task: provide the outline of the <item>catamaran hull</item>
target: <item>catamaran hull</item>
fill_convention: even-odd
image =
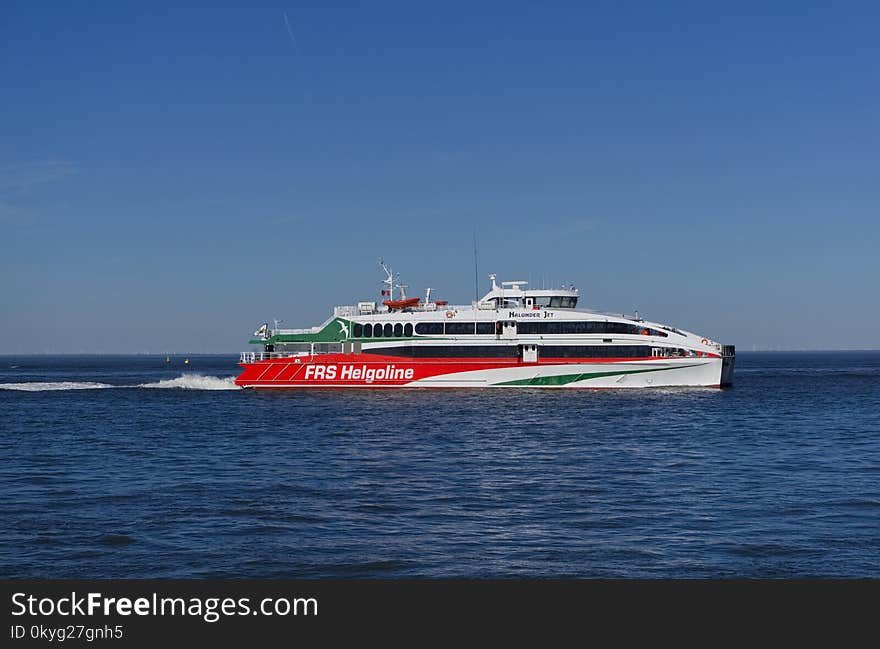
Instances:
[[[240,364],[244,371],[235,381],[238,386],[252,388],[470,388],[481,387],[572,388],[590,389],[667,387],[688,386],[718,388],[732,380],[732,360],[719,357],[571,361],[558,363],[545,361],[537,363],[481,361],[412,361],[393,357],[365,358],[363,354],[332,354],[312,357],[274,359]]]

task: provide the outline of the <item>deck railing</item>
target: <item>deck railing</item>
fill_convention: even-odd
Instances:
[[[241,352],[240,357],[240,363],[251,363],[259,361],[274,359],[291,358],[291,359],[307,357],[311,355],[309,352]]]
[[[341,353],[344,348],[342,343],[310,343],[305,350],[281,350],[269,352],[263,351],[257,352],[253,351],[241,352],[240,357],[240,363],[252,363],[258,361],[277,359],[292,359],[296,360],[311,356],[334,353]]]

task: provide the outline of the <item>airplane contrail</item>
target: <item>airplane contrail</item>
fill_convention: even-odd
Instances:
[[[292,31],[287,14],[283,11],[283,15],[286,28],[295,51],[298,50],[296,40]]]

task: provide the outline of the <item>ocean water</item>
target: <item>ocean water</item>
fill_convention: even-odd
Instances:
[[[178,356],[167,366],[163,357],[0,356],[0,577],[394,577],[880,577],[880,352],[740,353],[733,388],[618,391],[485,390],[420,391],[250,391],[235,389],[236,356],[193,356],[187,367]]]

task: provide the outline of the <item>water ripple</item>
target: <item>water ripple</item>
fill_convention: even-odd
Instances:
[[[593,391],[512,390],[259,392],[228,390],[235,358],[192,357],[192,375],[149,357],[14,358],[0,366],[0,385],[106,385],[124,389],[0,389],[0,517],[0,577],[880,577],[880,352],[827,354],[741,354],[733,390]]]

